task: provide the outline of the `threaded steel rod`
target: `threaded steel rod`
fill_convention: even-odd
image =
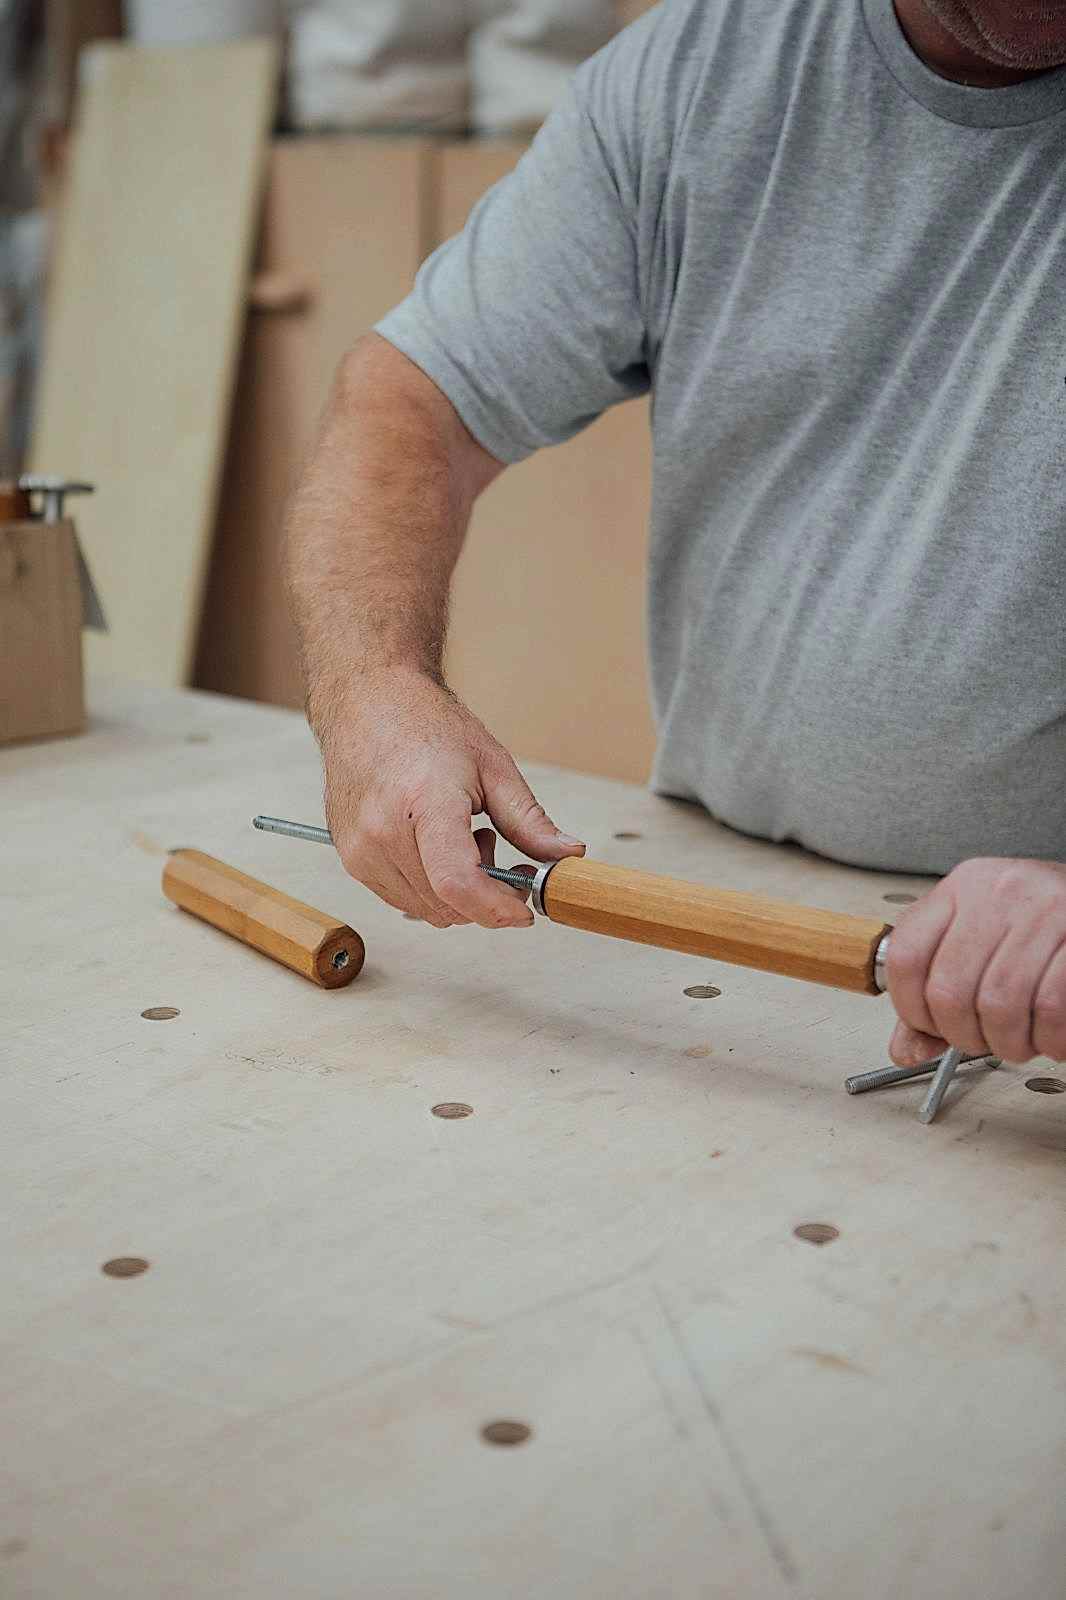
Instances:
[[[324,827],[299,823],[261,815],[253,818],[253,826],[259,830],[312,842],[330,845],[334,842],[330,831]],[[528,896],[533,886],[533,874],[521,872],[511,869],[483,866],[482,870],[492,879],[505,884]]]
[[[884,1088],[935,1072],[939,1067],[943,1057],[938,1057],[911,1067],[900,1068],[891,1066],[852,1076],[845,1080],[845,1087],[848,1093],[854,1095]],[[999,1066],[998,1058],[978,1054],[962,1056],[959,1066],[987,1060],[992,1068]]]

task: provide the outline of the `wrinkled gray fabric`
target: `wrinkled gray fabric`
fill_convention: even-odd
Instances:
[[[413,294],[378,329],[434,379],[484,446],[505,462],[569,437],[608,406],[653,388],[655,479],[649,585],[651,678],[661,740],[652,782],[662,791],[700,801],[730,825],[862,865],[939,873],[973,854],[1066,855],[1066,70],[994,91],[939,80],[909,51],[889,0],[667,0],[579,71],[569,103],[553,116],[517,172],[482,201],[465,232],[428,262]],[[583,685],[594,715],[596,684]]]

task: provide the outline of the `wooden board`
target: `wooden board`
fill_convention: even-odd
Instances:
[[[337,365],[345,350],[408,290],[425,250],[422,214],[427,146],[419,141],[335,137],[276,141],[271,150],[259,260],[260,270],[308,286],[307,305],[291,310],[253,311],[248,318],[201,633],[195,681],[202,687],[296,707],[304,698],[296,642],[280,576],[280,537],[285,504],[303,465]]]
[[[100,43],[85,53],[77,131],[48,306],[46,349],[32,450],[32,469],[85,478],[97,485],[96,496],[78,505],[78,529],[104,603],[111,633],[86,640],[89,666],[171,685],[188,679],[232,387],[259,192],[264,139],[273,111],[277,48],[270,41],[254,40],[226,46],[154,50]]]
[[[456,577],[448,659],[449,682],[508,747],[525,757],[610,776],[643,781],[649,772],[655,740],[645,683],[644,602],[651,463],[647,402],[619,406],[567,446],[543,452],[505,473],[479,502]],[[457,232],[484,191],[513,167],[524,146],[504,142],[447,146],[440,155],[440,230],[442,238]]]
[[[526,933],[437,932],[407,923],[345,879],[329,850],[252,832],[257,809],[316,820],[321,782],[311,735],[296,715],[211,696],[89,689],[94,721],[83,739],[1,750],[0,917],[11,931],[0,958],[0,1165],[6,1186],[0,1425],[13,1445],[0,1468],[4,1600],[278,1600],[400,1596],[407,1600],[772,1600],[776,1597],[1053,1600],[1066,1570],[1066,1280],[1062,1271],[1066,1097],[1026,1090],[1050,1065],[962,1074],[937,1124],[917,1124],[918,1085],[852,1100],[842,1078],[885,1057],[889,1004],[540,923]],[[605,860],[880,918],[885,894],[921,889],[921,881],[851,870],[730,834],[696,810],[619,784],[543,768],[532,774],[548,805]],[[351,987],[328,994],[166,903],[158,887],[165,846],[194,845],[352,923],[367,939],[367,968]],[[526,1424],[533,1436],[511,1449],[484,1443],[480,1429],[498,1420]],[[104,1276],[101,1263],[129,1256],[150,1263],[139,1277]],[[840,1233],[819,1248],[793,1232],[812,1222]],[[442,1102],[472,1107],[465,1118],[432,1115]]]

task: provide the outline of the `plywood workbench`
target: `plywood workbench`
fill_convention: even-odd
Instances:
[[[1066,1098],[1027,1091],[1034,1068],[971,1075],[931,1129],[914,1120],[920,1089],[849,1100],[842,1077],[884,1059],[888,1005],[540,925],[527,933],[435,932],[405,923],[346,880],[330,851],[252,833],[253,811],[317,818],[320,773],[310,737],[297,715],[190,693],[96,687],[92,730],[83,738],[2,751],[0,1168],[6,1193],[0,1384],[6,1450],[0,1474],[0,1590],[8,1600],[395,1598],[406,1600],[763,1600],[795,1595],[827,1600],[1051,1600],[1066,1593]],[[623,785],[539,768],[534,781],[561,824],[585,834],[596,857],[877,915],[885,895],[921,887],[736,838],[691,809]],[[202,847],[355,924],[369,946],[366,973],[352,988],[326,994],[175,910],[158,893],[162,851],[178,844]],[[521,1421],[533,1435],[513,1448],[483,1442],[482,1426]],[[99,1269],[119,1255],[146,1258],[143,1275],[116,1280]],[[793,1234],[812,1221],[840,1230],[822,1247]],[[464,1120],[439,1120],[430,1108],[453,1100],[474,1108]],[[682,992],[701,981],[722,993],[701,1001]],[[142,1020],[152,1006],[178,1009],[171,1021]]]

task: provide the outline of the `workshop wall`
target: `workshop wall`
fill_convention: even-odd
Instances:
[[[77,152],[76,86],[78,53],[96,37],[124,31],[146,63],[183,51],[174,93],[188,105],[199,63],[248,34],[288,35],[273,138],[263,152],[262,208],[247,288],[235,305],[239,354],[234,380],[221,369],[210,380],[227,399],[218,416],[174,420],[144,411],[181,383],[189,341],[182,341],[165,385],[139,384],[136,421],[161,445],[153,480],[175,511],[166,531],[171,552],[181,544],[181,508],[167,484],[166,440],[174,439],[173,478],[187,482],[180,445],[188,426],[217,428],[218,488],[206,473],[208,549],[188,566],[196,578],[158,598],[183,614],[167,625],[190,646],[165,652],[141,602],[127,638],[93,643],[89,666],[113,655],[127,674],[296,707],[303,702],[297,650],[279,573],[284,503],[298,478],[338,359],[409,287],[424,258],[459,227],[482,192],[511,168],[577,62],[651,4],[648,0],[383,0],[324,6],[278,0],[173,0],[113,0],[85,6],[50,0],[47,119],[53,132],[51,212],[94,216],[104,200],[77,188],[87,164],[61,159],[67,138]],[[642,611],[650,465],[645,404],[614,412],[578,439],[505,474],[479,505],[457,577],[448,669],[456,688],[518,754],[622,778],[645,778],[654,743],[645,687]],[[108,468],[81,448],[97,435],[122,443],[128,424],[73,405],[54,372],[35,420],[31,459],[36,467],[97,477]],[[115,483],[103,485],[84,521],[98,521],[107,542],[104,603],[118,623],[132,609],[123,574],[151,573],[152,518],[139,514],[126,529]],[[164,280],[174,264],[152,259],[161,241],[138,225],[139,198],[126,192],[106,195],[107,224],[93,243],[94,276],[102,286],[135,266],[145,283]],[[93,388],[116,397],[127,391],[146,338],[130,296],[106,303],[110,339],[94,353]],[[50,326],[68,330],[64,348],[77,356],[78,285],[71,271],[53,278]],[[566,565],[568,589],[535,612],[528,597]],[[197,197],[167,190],[175,219],[196,213]],[[153,105],[151,140],[165,142],[170,110]],[[203,518],[186,535],[203,549]],[[163,161],[170,187],[181,164]],[[574,702],[574,684],[585,684],[590,698]]]

